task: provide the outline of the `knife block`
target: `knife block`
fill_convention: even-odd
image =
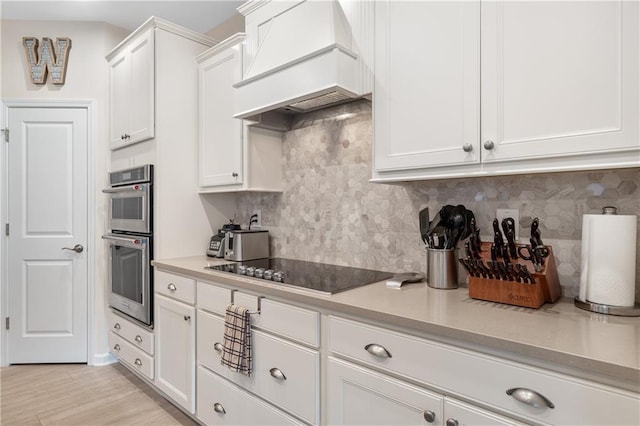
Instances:
[[[511,262],[526,265],[536,282],[532,284],[505,280],[484,278],[469,276],[469,294],[470,298],[538,309],[546,302],[553,303],[561,297],[561,290],[553,251],[551,246],[547,246],[549,250],[549,255],[545,260],[544,270],[535,273],[532,262],[519,258]],[[485,261],[490,260],[490,243],[482,243],[481,259]]]

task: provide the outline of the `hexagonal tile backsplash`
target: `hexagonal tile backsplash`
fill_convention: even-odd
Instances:
[[[576,296],[579,288],[582,214],[598,214],[605,205],[616,205],[620,214],[640,215],[640,168],[630,169],[424,181],[394,184],[370,183],[372,127],[370,102],[360,101],[295,117],[292,130],[283,137],[283,190],[282,194],[262,193],[245,193],[238,196],[238,218],[248,218],[254,209],[261,209],[263,227],[270,231],[272,256],[399,272],[425,270],[425,249],[418,232],[418,211],[427,206],[433,216],[444,204],[463,204],[474,212],[485,242],[490,240],[492,222],[497,208],[517,208],[520,212],[520,238],[528,236],[528,229],[534,217],[540,217],[543,240],[554,247],[564,297]],[[636,300],[640,300],[640,284],[636,284]],[[640,265],[637,261],[636,275],[640,277]]]

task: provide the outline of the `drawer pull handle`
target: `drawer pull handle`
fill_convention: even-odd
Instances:
[[[169,283],[167,287],[168,290],[172,292],[175,292],[177,289],[176,285],[173,283]]]
[[[371,354],[378,357],[385,358],[391,358],[392,356],[388,350],[382,346],[377,344],[372,343],[365,346],[365,350],[366,350]]]
[[[138,358],[136,358],[136,360],[134,362],[135,365],[140,367],[141,365],[142,367],[142,361]]]
[[[214,403],[213,408],[215,412],[222,414],[226,414],[226,412],[223,406],[219,403]]]
[[[214,345],[214,350],[220,353],[222,353],[223,349],[223,345],[220,343],[219,342],[215,342]]]
[[[143,340],[141,336],[140,335],[136,335],[135,340],[136,342],[141,343],[142,343]]]
[[[121,328],[120,324],[119,323],[115,323],[114,325],[114,329],[116,330],[120,330]]]
[[[423,412],[423,416],[425,420],[429,423],[433,423],[434,422],[436,418],[436,413],[431,410],[427,410]]]
[[[286,380],[286,377],[280,369],[276,368],[271,368],[269,371],[272,377],[273,377],[280,380]]]
[[[115,344],[113,348],[116,351],[120,351],[121,348],[119,344]]]
[[[547,407],[552,409],[556,407],[552,402],[542,395],[532,390],[524,388],[513,388],[506,391],[507,395],[511,396],[520,402],[534,407],[539,408]]]
[[[458,420],[454,418],[450,418],[446,420],[445,425],[448,426],[458,426],[459,424]]]

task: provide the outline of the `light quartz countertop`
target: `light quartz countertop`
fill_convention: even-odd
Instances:
[[[472,299],[468,295],[468,289],[444,290],[432,289],[424,283],[408,284],[399,289],[386,288],[386,282],[380,282],[332,295],[327,295],[243,276],[205,269],[209,265],[222,264],[230,262],[203,256],[152,261],[154,266],[165,271],[186,275],[205,281],[213,282],[264,295],[313,306],[324,312],[355,317],[389,328],[555,371],[572,374],[578,377],[623,387],[634,392],[640,392],[640,317],[626,318],[593,313],[576,308],[572,302],[563,301],[544,305],[539,309],[524,308]]]

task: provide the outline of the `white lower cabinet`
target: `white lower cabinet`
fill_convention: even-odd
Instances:
[[[212,283],[197,282],[197,319],[196,356],[198,368],[197,379],[197,418],[205,424],[251,424],[255,425],[276,424],[321,424],[320,413],[320,363],[319,340],[320,316],[318,312],[261,297]],[[251,312],[253,369],[251,377],[232,370],[220,364],[224,341],[224,309],[229,302],[248,308]]]
[[[519,419],[527,419],[527,423],[541,424],[620,425],[640,424],[640,395],[611,387],[565,375],[556,373],[495,357],[351,320],[329,316],[329,351],[336,356],[350,360],[396,376],[405,377],[447,395],[453,395]],[[486,414],[475,407],[458,406],[454,403],[453,412],[468,416]],[[451,414],[447,412],[445,403],[445,417],[449,418]],[[465,422],[458,420],[459,425]]]
[[[108,337],[110,352],[118,358],[123,363],[131,369],[137,372],[149,380],[153,380],[154,376],[154,335],[152,330],[146,329],[135,323],[131,320],[127,319],[122,316],[110,311],[109,318],[110,331]]]
[[[456,401],[405,382],[329,356],[327,378],[327,399],[328,425],[415,425],[422,424],[454,426],[487,424],[516,425],[523,424],[513,420],[462,402]]]
[[[297,425],[305,424],[284,413],[267,403],[253,396],[244,390],[200,365],[197,370],[197,418],[206,425],[282,425],[288,424]]]
[[[155,382],[156,386],[176,403],[191,413],[195,413],[195,331],[196,321],[195,308],[191,305],[156,294],[155,299],[156,306],[155,311],[156,343],[156,377]]]

